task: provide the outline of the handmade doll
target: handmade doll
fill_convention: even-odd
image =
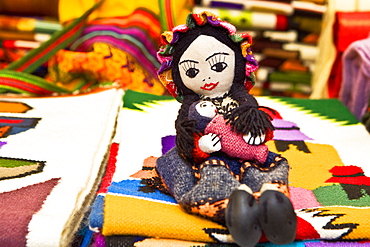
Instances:
[[[260,109],[256,100],[249,92],[254,83],[254,71],[259,67],[251,51],[252,38],[247,34],[237,34],[234,26],[221,20],[210,12],[188,15],[186,24],[175,27],[172,31],[164,32],[162,36],[164,44],[157,55],[162,65],[158,72],[159,78],[173,96],[182,104],[175,122],[176,134],[176,146],[165,154],[157,159],[156,170],[163,186],[187,212],[205,217],[225,225],[228,229],[234,241],[241,246],[254,246],[260,239],[262,232],[273,243],[284,244],[295,240],[296,216],[289,198],[288,183],[289,164],[286,159],[277,154],[269,152],[265,162],[261,164],[254,160],[242,160],[211,151],[202,163],[194,160],[195,138],[197,131],[196,120],[189,118],[189,109],[192,104],[201,100],[211,101],[215,106],[217,113],[221,115],[234,131],[248,137],[248,143],[253,146],[263,143],[273,128],[268,115]]]
[[[268,139],[262,136],[252,144],[247,143],[252,139],[251,135],[244,135],[240,133],[236,133],[226,121],[222,115],[218,114],[215,105],[210,101],[202,101],[192,103],[191,107],[190,105],[188,117],[191,120],[195,120],[195,126],[198,131],[195,137],[195,149],[193,153],[193,157],[194,161],[203,161],[202,158],[208,158],[210,154],[219,151],[224,152],[220,155],[228,155],[229,157],[258,162],[262,166],[266,162],[268,154],[268,147],[264,144]],[[203,152],[206,154],[201,154]]]

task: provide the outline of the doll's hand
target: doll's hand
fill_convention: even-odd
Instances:
[[[270,118],[268,114],[258,109],[258,107],[245,106],[241,106],[234,109],[230,114],[226,116],[227,121],[232,127],[233,131],[238,133],[242,133],[245,141],[249,144],[254,145],[258,145],[264,142],[266,138],[266,134],[274,129]]]
[[[265,136],[264,134],[257,136],[253,137],[251,133],[247,133],[249,134],[243,136],[243,138],[245,141],[247,143],[251,145],[258,145],[262,144],[265,140]]]
[[[212,153],[221,150],[221,144],[220,139],[217,135],[213,133],[209,133],[209,134],[203,136],[198,140],[199,147],[203,152],[208,153]]]

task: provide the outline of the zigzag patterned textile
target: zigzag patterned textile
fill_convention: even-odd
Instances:
[[[291,197],[298,219],[296,241],[286,246],[293,247],[335,247],[350,246],[357,247],[370,245],[370,181],[369,158],[370,136],[363,127],[341,102],[335,99],[323,100],[295,99],[266,97],[256,97],[260,105],[270,107],[278,111],[283,119],[274,119],[274,124],[277,128],[274,140],[269,141],[268,145],[270,150],[281,154],[287,158],[292,167],[290,174],[290,186]],[[91,233],[85,240],[85,245],[89,243],[95,246],[114,246],[118,244],[130,246],[232,246],[233,241],[226,228],[213,222],[187,213],[169,196],[147,187],[140,179],[146,176],[155,163],[157,157],[174,145],[174,123],[180,105],[174,99],[127,91],[124,98],[124,105],[118,125],[118,131],[115,137],[107,172],[96,198],[89,218]],[[262,237],[258,246],[275,246]]]
[[[1,97],[0,102],[0,246],[70,246],[75,236],[86,209],[91,202],[94,194],[101,179],[105,157],[109,149],[119,109],[121,108],[123,91],[112,89],[83,95],[75,96],[33,98],[29,97],[16,98],[12,97]]]

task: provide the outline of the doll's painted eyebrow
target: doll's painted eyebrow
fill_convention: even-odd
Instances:
[[[218,52],[216,53],[215,53],[208,57],[205,61],[206,61],[217,55],[229,55],[229,53],[222,52]]]
[[[179,65],[181,65],[183,63],[187,62],[200,63],[198,61],[190,60],[184,60],[180,62]]]

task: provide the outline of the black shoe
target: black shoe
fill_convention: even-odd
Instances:
[[[244,190],[236,189],[232,193],[229,199],[229,202],[227,207],[225,213],[226,224],[230,233],[234,240],[239,246],[246,247],[252,247],[256,245],[260,239],[262,231],[258,219],[258,206],[254,198],[251,194]]]
[[[260,197],[258,205],[259,207],[259,221],[262,228],[266,236],[269,241],[275,244],[287,244],[294,241],[296,233],[296,229],[297,221],[295,213],[290,199],[281,192],[273,190],[265,190]]]

